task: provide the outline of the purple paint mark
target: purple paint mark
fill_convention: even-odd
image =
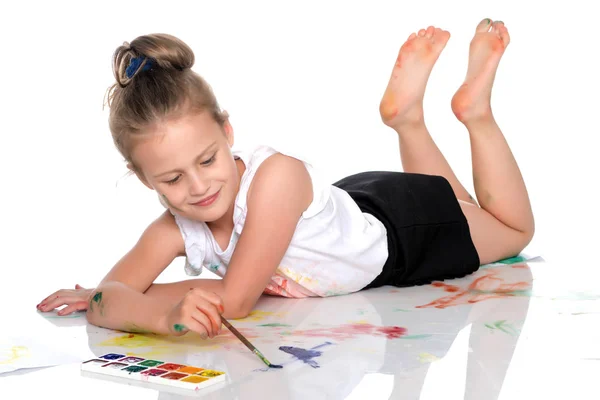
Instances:
[[[317,357],[322,355],[322,351],[317,351],[316,349],[332,344],[331,342],[326,342],[310,349],[304,349],[296,347],[290,346],[280,346],[279,348],[280,350],[292,355],[299,360],[300,360],[314,368],[318,368],[320,367],[317,362],[313,359]]]

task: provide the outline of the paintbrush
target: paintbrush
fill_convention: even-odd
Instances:
[[[235,328],[224,318],[221,315],[221,321],[244,345],[261,359],[268,367],[273,368],[282,368],[282,366],[270,363],[258,349],[254,346]]]

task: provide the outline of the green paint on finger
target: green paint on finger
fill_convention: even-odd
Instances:
[[[181,324],[174,324],[174,326],[173,327],[176,332],[181,332],[187,329],[185,325]]]

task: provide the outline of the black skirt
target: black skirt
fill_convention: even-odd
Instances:
[[[365,289],[389,285],[400,287],[427,284],[433,281],[463,277],[476,271],[480,265],[480,260],[472,240],[468,224],[450,184],[444,177],[431,175],[397,172],[374,171],[351,175],[333,184],[347,192],[354,200],[362,211],[371,214],[383,223],[387,231],[388,249],[388,258],[380,274]]]

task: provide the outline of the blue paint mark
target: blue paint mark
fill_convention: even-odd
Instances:
[[[300,360],[314,368],[318,368],[321,366],[313,359],[322,355],[322,351],[317,351],[316,349],[332,344],[331,342],[326,342],[310,349],[304,349],[296,347],[290,346],[280,346],[279,348],[280,350],[292,355],[299,360]]]

